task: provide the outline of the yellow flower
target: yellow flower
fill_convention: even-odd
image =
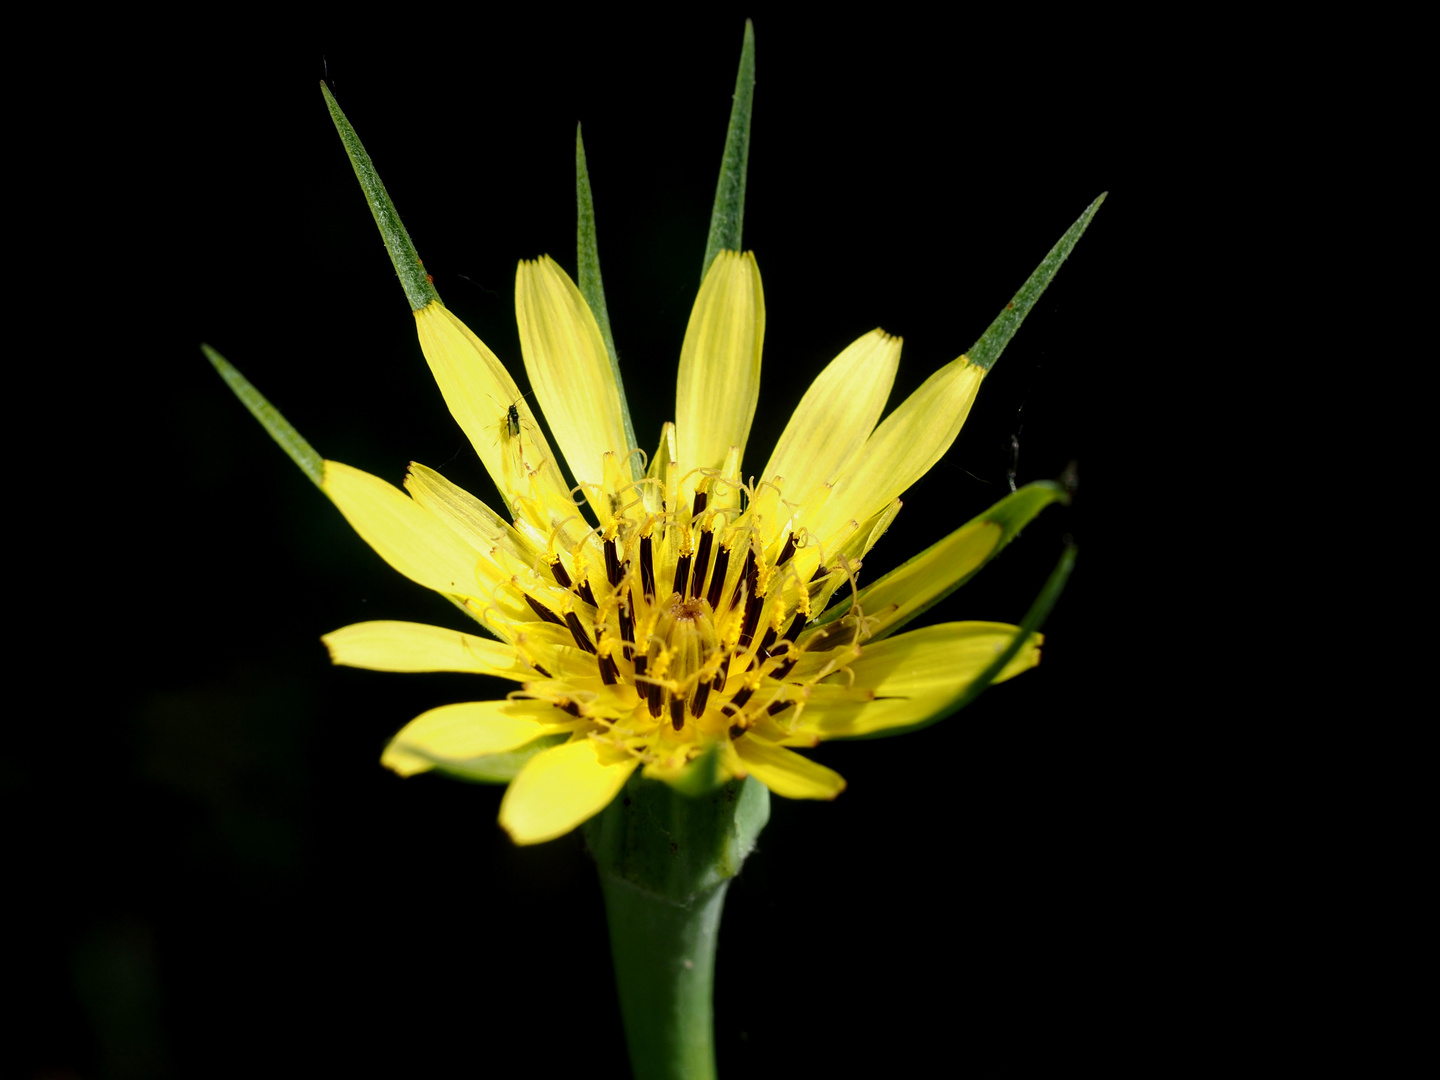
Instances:
[[[326,636],[334,663],[381,670],[474,672],[512,680],[517,687],[503,699],[445,706],[417,716],[394,737],[381,761],[404,776],[435,768],[472,779],[509,781],[499,820],[517,844],[541,842],[566,833],[604,808],[636,770],[688,790],[749,775],[784,797],[833,799],[846,785],[840,775],[794,751],[825,739],[876,735],[909,728],[949,711],[1019,631],[996,623],[950,623],[894,633],[981,566],[1012,533],[1001,521],[978,519],[857,594],[859,566],[900,510],[900,495],[946,453],[967,416],[986,371],[963,355],[942,367],[882,421],[902,342],[876,329],[847,347],[811,384],[762,470],[746,475],[747,437],[758,405],[765,318],[761,279],[753,255],[721,251],[704,279],[681,348],[674,423],[665,425],[653,456],[627,444],[620,393],[596,319],[570,277],[548,257],[519,265],[515,303],[525,368],[561,456],[549,446],[511,375],[490,350],[436,299],[415,312],[422,349],[449,407],[496,484],[510,520],[423,465],[412,464],[403,492],[367,473],[327,460],[321,485],[361,536],[396,570],[455,601],[499,640],[413,623],[367,621]],[[1040,636],[1033,634],[999,676],[1009,678],[1038,663]]]

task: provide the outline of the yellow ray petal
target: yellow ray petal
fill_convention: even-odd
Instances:
[[[512,751],[556,729],[569,726],[569,719],[547,703],[530,701],[488,701],[449,705],[430,710],[411,721],[395,735],[382,755],[381,763],[404,777],[431,769],[446,761],[460,762],[485,755]],[[551,717],[561,717],[561,724],[551,723]]]
[[[965,622],[934,625],[863,646],[862,656],[848,665],[854,676],[854,688],[873,690],[876,699],[867,703],[818,698],[804,709],[796,728],[811,732],[823,739],[862,736],[906,728],[931,717],[957,699],[1011,641],[1020,628],[999,623]],[[1005,681],[1038,664],[1043,636],[1035,633],[995,681]]]
[[[501,803],[499,822],[517,845],[539,843],[565,834],[604,809],[624,785],[639,761],[630,755],[619,755],[591,739],[578,739],[545,751],[530,760],[509,786]]]
[[[536,678],[534,669],[518,661],[514,647],[468,634],[429,625],[397,621],[371,621],[345,627],[322,637],[334,664],[376,670],[399,672],[451,671],[483,674],[518,680]]]
[[[734,741],[733,745],[746,770],[773,792],[788,798],[833,799],[845,788],[846,782],[838,773],[786,748],[768,744],[750,735]]]
[[[899,495],[923,475],[947,452],[967,417],[985,372],[961,356],[932,375],[878,426],[839,481],[824,510],[823,520],[814,527],[822,535],[850,518],[862,521]]]
[[[510,405],[514,404],[529,437],[534,440],[537,462],[551,458],[550,450],[515,382],[493,352],[437,300],[414,312],[421,347],[450,411],[466,435],[499,490],[505,493],[503,429]]]
[[[576,482],[598,486],[604,480],[602,468],[604,454],[612,451],[621,456],[631,449],[626,443],[619,398],[606,347],[593,314],[575,284],[551,258],[544,256],[534,262],[520,262],[516,279],[516,310],[524,362],[538,401]]]
[[[324,464],[322,487],[359,535],[394,568],[417,583],[446,594],[467,597],[482,597],[486,595],[476,576],[481,556],[455,533],[396,488],[377,477],[341,463],[327,460]]]
[[[412,461],[403,485],[415,502],[438,519],[448,525],[478,552],[486,553],[499,545],[524,562],[534,562],[538,555],[538,549],[526,540],[506,521],[482,502],[435,471]]]
[[[684,469],[721,467],[732,444],[744,449],[758,400],[764,327],[764,304],[760,275],[752,253],[720,251],[715,258],[695,301],[682,347],[677,386],[676,419],[679,461]]]
[[[795,505],[804,505],[818,485],[837,479],[873,431],[890,393],[901,350],[901,340],[877,329],[855,341],[833,360],[809,387],[786,427],[761,477],[768,480],[778,475],[785,478],[784,498]]]

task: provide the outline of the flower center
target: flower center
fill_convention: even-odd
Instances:
[[[714,624],[712,610],[707,600],[685,597],[676,591],[659,606],[655,627],[647,645],[645,666],[651,680],[645,688],[650,715],[658,718],[667,712],[676,732],[684,728],[686,707],[693,718],[703,716],[712,687],[723,688],[724,680],[718,675],[725,659]]]

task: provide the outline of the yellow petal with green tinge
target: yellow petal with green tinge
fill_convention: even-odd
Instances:
[[[747,772],[775,793],[788,798],[833,799],[845,788],[846,782],[838,773],[786,748],[765,743],[753,737],[742,737],[732,744]]]
[[[396,734],[382,755],[381,763],[404,777],[434,768],[446,761],[460,762],[485,755],[512,751],[555,729],[557,725],[548,722],[557,712],[546,703],[526,701],[489,701],[448,705],[433,709],[415,718]]]
[[[819,699],[802,712],[796,729],[812,732],[823,739],[871,735],[894,729],[904,729],[931,717],[958,698],[1011,642],[1020,628],[1001,623],[965,622],[935,625],[862,646],[862,656],[847,665],[856,686],[874,690],[875,700],[862,703]],[[994,681],[1001,682],[1037,665],[1043,636],[1035,633]]]
[[[530,760],[510,784],[501,803],[499,822],[517,845],[540,843],[565,834],[604,809],[620,791],[639,762],[634,756],[624,755],[591,739],[578,739],[542,752]]]
[[[848,519],[863,520],[903,492],[927,472],[949,449],[968,415],[985,373],[962,356],[936,372],[880,424],[837,485],[823,512],[823,523],[815,527],[822,536]]]
[[[809,387],[786,427],[761,477],[769,481],[778,475],[785,478],[784,498],[797,506],[805,504],[818,485],[836,480],[871,435],[889,397],[901,351],[901,340],[877,329],[855,341],[833,360]]]
[[[514,405],[535,443],[540,460],[550,457],[550,451],[513,379],[495,354],[437,300],[414,312],[422,350],[452,415],[465,433],[498,489],[505,492],[502,433],[510,406]]]
[[[417,583],[449,595],[484,597],[476,578],[479,554],[404,493],[377,477],[339,462],[326,460],[324,466],[322,487],[359,535],[394,568]]]
[[[519,662],[514,647],[476,636],[429,625],[398,621],[371,621],[345,627],[322,637],[334,664],[374,670],[401,672],[451,671],[482,674],[517,680],[536,678],[534,669]]]
[[[937,598],[947,594],[953,583],[971,573],[988,559],[1003,535],[1002,526],[992,522],[973,522],[957,530],[924,552],[861,590],[859,600],[869,637],[883,637],[891,627],[908,621],[931,606]]]
[[[536,261],[519,263],[516,280],[516,312],[525,367],[545,417],[576,482],[598,485],[603,481],[602,462],[607,451],[623,456],[628,450],[614,374],[598,324],[576,285],[552,259],[545,255]]]
[[[684,469],[721,467],[732,444],[744,449],[758,401],[765,315],[761,280],[753,254],[722,251],[716,255],[695,302],[683,342],[677,384],[676,419],[679,461]]]

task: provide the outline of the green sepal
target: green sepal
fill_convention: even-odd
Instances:
[[[599,261],[594,204],[580,125],[577,124],[576,145],[577,243],[578,288],[595,318],[607,351],[619,399],[622,422],[628,450],[638,447],[612,334],[604,292]],[[626,459],[633,478],[638,479],[636,455],[631,455]]]
[[[710,744],[700,755],[690,762],[672,779],[664,779],[672,789],[692,798],[710,795],[722,785],[723,781],[719,766],[720,756],[720,745],[718,741]]]
[[[1069,504],[1070,496],[1061,483],[1038,480],[1007,496],[929,548],[860,590],[859,597],[862,611],[866,610],[867,598],[873,596],[894,577],[903,575],[915,565],[931,561],[944,565],[946,561],[935,557],[965,532],[977,525],[994,524],[1001,528],[1000,535],[984,560],[967,572],[948,582],[933,573],[927,573],[919,585],[927,594],[922,602],[866,640],[876,641],[890,636],[954,592],[972,578],[1005,547],[1046,507],[1055,503]],[[848,614],[854,601],[853,595],[831,608],[813,625],[818,627],[830,624]],[[824,648],[811,642],[807,647]]]
[[[478,756],[470,759],[458,760],[438,757],[405,745],[405,752],[432,762],[435,771],[454,779],[483,784],[507,784],[517,776],[523,766],[533,757],[545,750],[567,741],[569,735],[562,733],[540,737],[514,751]]]
[[[273,405],[269,403],[250,382],[221,355],[207,344],[201,344],[201,350],[242,403],[286,453],[318,487],[323,487],[324,470],[323,459]]]
[[[755,81],[755,56],[753,23],[747,19],[727,135],[702,268],[701,279],[702,283],[713,260],[720,250],[742,251],[741,245],[747,166]]]
[[[413,310],[419,310],[440,299],[388,194],[359,138],[327,86],[322,81],[321,89],[331,116],[381,234],[387,250]]]
[[[1057,564],[1008,645],[978,677],[964,687],[949,701],[943,704],[930,715],[909,725],[863,735],[830,737],[855,741],[904,735],[943,721],[971,703],[992,684],[1030,638],[1044,623],[1062,592],[1073,568],[1077,549],[1071,545],[1066,547]]]
[[[706,796],[692,797],[678,792],[669,784],[635,773],[624,790],[605,810],[584,825],[586,839],[603,875],[618,876],[649,893],[683,905],[737,874],[770,816],[769,790],[753,779],[730,780]]]
[[[1029,312],[1044,292],[1102,204],[1108,193],[1103,193],[1097,197],[1050,251],[1020,289],[966,354],[972,364],[986,370],[992,367]]]

